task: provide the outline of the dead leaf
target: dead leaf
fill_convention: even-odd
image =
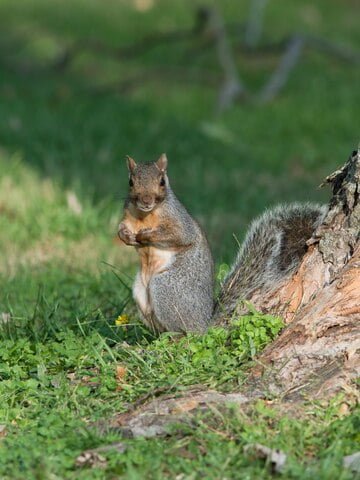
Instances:
[[[94,449],[90,449],[83,452],[78,456],[75,463],[77,467],[83,467],[102,468],[106,468],[107,464],[107,459],[100,454],[109,451],[114,450],[120,453],[124,453],[126,449],[126,445],[121,442],[116,442],[111,444],[98,447]]]
[[[107,464],[107,463],[106,459],[95,450],[87,450],[89,451],[85,451],[79,455],[76,459],[75,465],[78,467],[83,467],[102,468],[106,468]]]
[[[344,403],[341,404],[338,411],[339,416],[344,416],[349,414],[350,413],[350,409],[348,404],[344,402]]]
[[[7,433],[6,426],[7,425],[1,424],[0,425],[0,438],[5,437]]]
[[[96,388],[100,386],[100,383],[97,377],[99,373],[99,368],[95,367],[94,368],[90,368],[86,370],[89,374],[85,374],[80,377],[78,373],[74,372],[69,372],[67,375],[67,379],[71,381],[69,382],[74,385],[78,385],[87,386],[91,388]]]
[[[116,378],[117,382],[121,384],[123,383],[127,373],[127,369],[125,366],[121,365],[117,365],[115,371]]]
[[[244,447],[244,452],[252,454],[257,458],[264,459],[268,461],[271,465],[272,471],[277,473],[281,473],[284,469],[287,458],[286,454],[280,450],[274,449],[270,449],[270,448],[258,443],[250,444]]]

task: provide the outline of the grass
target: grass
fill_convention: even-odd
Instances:
[[[316,189],[322,178],[342,163],[358,142],[359,68],[307,51],[280,97],[266,106],[240,104],[216,118],[213,114],[216,91],[202,83],[206,72],[219,73],[215,57],[211,50],[197,56],[189,43],[160,46],[138,58],[121,63],[92,52],[78,57],[67,71],[60,74],[43,68],[65,45],[91,36],[111,45],[130,44],[148,33],[192,26],[192,10],[188,1],[149,1],[150,9],[141,12],[142,1],[26,1],[0,1],[0,255],[0,424],[5,426],[0,438],[0,479],[96,478],[210,478],[271,478],[270,466],[243,453],[243,447],[254,441],[285,450],[289,458],[283,478],[351,479],[353,474],[342,469],[342,456],[353,453],[359,440],[359,413],[354,407],[344,416],[344,404],[352,402],[344,394],[325,404],[308,402],[300,415],[287,414],[262,400],[247,410],[237,409],[196,417],[196,429],[181,427],[167,438],[126,440],[127,450],[122,454],[108,451],[106,468],[75,467],[76,457],[84,450],[119,440],[118,433],[100,433],[91,423],[125,410],[128,403],[160,387],[179,390],[196,382],[228,391],[240,389],[255,354],[276,334],[281,323],[259,315],[239,320],[229,331],[214,328],[207,335],[173,339],[165,334],[156,340],[140,323],[129,291],[136,268],[135,253],[115,241],[127,179],[124,156],[130,153],[137,161],[153,159],[166,150],[170,163],[170,179],[179,197],[205,227],[218,265],[231,262],[238,246],[232,235],[241,240],[249,220],[268,206],[281,201],[302,200],[326,201],[329,193]],[[320,35],[359,49],[360,37],[351,1],[319,0],[312,2],[280,0],[268,6],[264,37],[273,41],[296,30]],[[170,81],[165,77],[146,81],[124,96],[110,89],[95,95],[94,88],[122,79],[168,69],[191,72],[193,82]],[[276,64],[275,56],[259,59],[246,56],[238,58],[239,70],[254,92]],[[218,4],[227,20],[244,19],[249,5],[228,0]],[[121,314],[128,315],[129,325],[116,327],[115,320]],[[33,71],[22,74],[18,68],[31,62]]]

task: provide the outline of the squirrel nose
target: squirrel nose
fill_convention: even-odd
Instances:
[[[143,204],[146,205],[148,205],[152,204],[152,200],[153,201],[151,196],[149,195],[144,195],[141,199]]]

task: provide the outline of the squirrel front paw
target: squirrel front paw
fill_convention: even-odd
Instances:
[[[127,228],[125,224],[124,225],[123,223],[119,225],[118,235],[121,240],[127,245],[134,246],[138,245],[138,243],[136,240],[136,234],[132,232]]]
[[[142,244],[147,243],[150,241],[150,236],[153,231],[151,228],[146,228],[139,230],[139,231],[136,235],[136,241],[138,244]]]

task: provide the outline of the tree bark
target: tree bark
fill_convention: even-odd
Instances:
[[[353,153],[346,164],[324,181],[331,184],[333,191],[328,213],[323,223],[308,242],[309,248],[298,270],[290,279],[262,298],[256,292],[250,300],[259,310],[281,315],[289,326],[281,334],[259,357],[259,367],[253,371],[253,379],[271,370],[271,378],[262,381],[262,387],[274,392],[299,397],[300,393],[318,397],[339,389],[343,386],[351,384],[351,380],[360,374],[360,150]]]

